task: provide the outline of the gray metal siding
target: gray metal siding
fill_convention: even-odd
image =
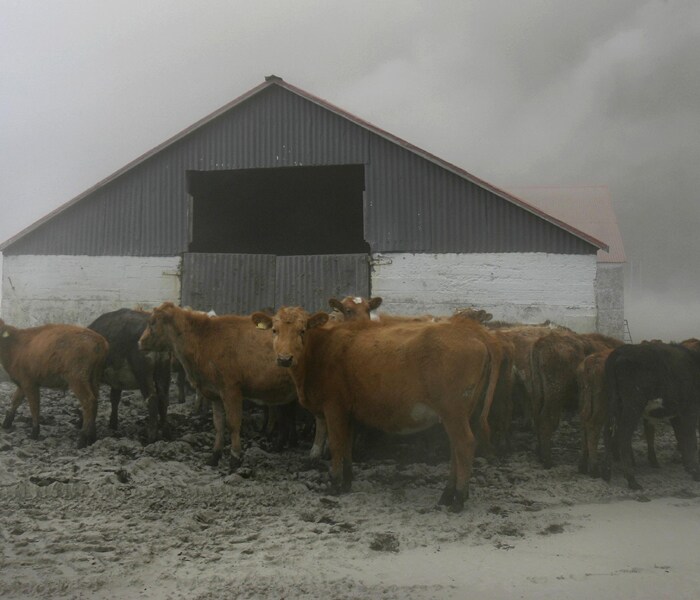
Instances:
[[[185,253],[183,259],[181,304],[199,310],[208,311],[212,309],[218,314],[246,314],[266,308],[273,308],[275,300],[275,279],[276,257],[272,255],[230,254],[207,254]]]
[[[216,170],[308,165],[366,164],[365,237],[374,252],[543,252],[592,254],[597,250],[590,244],[391,141],[299,95],[274,84],[184,136],[90,194],[4,249],[6,254],[60,254],[166,256],[178,255],[188,249],[188,196],[185,186],[186,170]]]
[[[366,170],[366,238],[374,252],[541,252],[591,254],[596,250],[593,246],[529,212],[409,151],[374,135],[371,146],[372,159]]]
[[[367,254],[351,255],[282,256],[277,258],[276,281],[276,298],[275,307],[301,305],[309,311],[328,310],[328,301],[330,297],[342,298],[348,295],[369,296],[369,266]]]
[[[277,309],[284,305],[304,306],[308,310],[328,310],[328,298],[333,297],[341,298],[347,295],[369,296],[369,269],[368,256],[363,254],[349,255],[288,256],[278,257],[271,255],[196,253],[184,253],[182,272],[182,304],[203,311],[214,310],[219,314],[245,314],[264,309]]]

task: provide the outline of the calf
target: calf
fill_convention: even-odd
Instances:
[[[389,327],[366,321],[340,323],[330,328],[323,327],[329,318],[325,312],[310,314],[298,308],[281,308],[274,317],[257,312],[251,317],[257,325],[273,332],[277,364],[288,368],[295,382],[300,404],[326,421],[331,455],[331,483],[334,491],[349,491],[352,479],[351,434],[353,420],[387,432],[407,433],[424,429],[438,422],[442,423],[450,440],[451,452],[450,476],[439,502],[458,512],[468,496],[468,481],[471,473],[475,444],[469,421],[485,390],[492,395],[498,376],[498,363],[492,360],[481,326],[468,319],[457,318],[439,323],[406,322]]]
[[[342,301],[335,298],[329,298],[329,306],[334,310],[330,313],[329,320],[334,321],[372,320],[373,313],[382,303],[382,297],[375,297],[368,299],[361,297],[346,296]]]
[[[657,343],[651,343],[622,346],[612,351],[605,363],[605,383],[608,394],[608,412],[604,432],[605,456],[601,471],[604,479],[609,480],[611,475],[611,456],[615,445],[619,451],[623,472],[630,489],[642,489],[635,477],[632,449],[632,437],[642,417],[650,420],[661,419],[670,420],[675,432],[684,465],[696,481],[700,480],[700,467],[698,463],[696,429],[700,412],[700,351],[680,344]]]
[[[199,312],[186,310],[167,302],[154,309],[139,343],[142,349],[172,351],[184,368],[189,380],[203,396],[211,400],[216,434],[213,454],[209,464],[217,466],[222,454],[225,417],[229,428],[231,445],[230,466],[232,470],[240,465],[242,454],[240,437],[243,397],[249,398],[267,404],[282,404],[294,401],[295,397],[293,382],[286,370],[275,367],[271,332],[257,330],[249,317],[231,315],[210,317]]]
[[[170,432],[167,420],[168,399],[170,380],[170,355],[166,352],[146,352],[139,349],[138,342],[146,327],[151,313],[124,308],[103,314],[87,327],[102,335],[109,342],[109,351],[101,382],[110,387],[111,412],[109,424],[114,431],[118,428],[118,411],[122,390],[138,389],[147,403],[148,409],[147,440],[150,444],[157,439],[159,427],[164,438],[169,439]]]
[[[17,409],[23,398],[27,396],[32,418],[32,438],[39,436],[40,387],[65,389],[69,388],[81,402],[82,412],[82,427],[78,440],[78,448],[82,448],[94,442],[96,438],[95,422],[99,392],[99,383],[108,353],[108,343],[101,335],[88,329],[74,325],[52,324],[24,329],[9,326],[0,318],[0,361],[17,388],[10,408],[3,422],[3,428],[11,428]]]

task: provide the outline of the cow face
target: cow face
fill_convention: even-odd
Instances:
[[[299,307],[291,308],[283,307],[272,317],[260,312],[252,314],[252,319],[256,326],[262,329],[272,329],[273,339],[273,347],[278,365],[282,367],[291,367],[296,365],[303,354],[306,332],[311,329],[322,326],[328,321],[329,315],[324,312],[318,312],[311,315]]]
[[[169,307],[164,304],[154,310],[149,320],[145,329],[138,342],[139,350],[163,352],[172,350],[166,332],[167,323],[173,319],[170,313]]]
[[[361,297],[357,297],[347,296],[341,301],[334,298],[329,299],[329,305],[334,311],[330,318],[332,320],[346,321],[359,320],[371,320],[371,311],[375,310],[382,304],[382,297],[373,297],[368,300]]]

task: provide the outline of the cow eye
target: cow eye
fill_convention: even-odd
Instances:
[[[276,328],[273,328],[272,330],[272,334],[275,335],[277,335],[278,331]]]

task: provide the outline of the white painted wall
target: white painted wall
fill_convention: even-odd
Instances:
[[[549,320],[581,332],[595,332],[597,314],[595,293],[596,255],[575,255],[536,253],[470,254],[422,254],[390,253],[373,256],[372,295],[384,298],[380,311],[398,314],[420,314],[449,315],[457,308],[471,306],[485,309],[493,313],[494,319],[512,322],[535,323]]]
[[[74,323],[86,325],[103,313],[120,308],[144,307],[151,308],[167,300],[180,303],[180,257],[158,257],[54,256],[22,255],[3,257],[2,276],[2,302],[0,313],[6,322],[16,327],[27,327],[52,322]]]

